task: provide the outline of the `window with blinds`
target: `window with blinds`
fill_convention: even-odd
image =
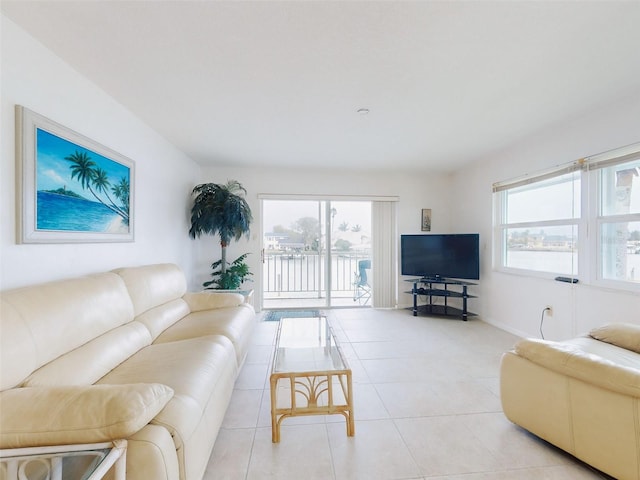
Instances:
[[[595,283],[640,287],[640,143],[633,146],[574,162],[557,168],[516,179],[494,184],[494,268],[506,271],[516,271],[527,274],[545,276],[565,276]]]

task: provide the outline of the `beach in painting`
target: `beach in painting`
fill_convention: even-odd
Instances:
[[[39,191],[37,195],[37,230],[84,231],[110,233],[128,233],[128,227],[122,222],[122,218],[103,204],[62,194]]]

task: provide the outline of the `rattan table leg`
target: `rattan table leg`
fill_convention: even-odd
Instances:
[[[277,379],[273,374],[270,378],[270,387],[271,409],[272,438],[272,443],[279,443],[280,439],[280,426],[277,420],[276,409],[277,408],[276,401],[276,391]]]

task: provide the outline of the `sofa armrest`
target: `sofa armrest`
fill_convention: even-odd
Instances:
[[[173,389],[161,384],[144,384],[14,388],[0,393],[0,449],[6,449],[38,446],[95,443],[127,438],[141,429],[153,419],[165,406],[173,396]]]
[[[228,292],[194,292],[192,293],[187,293],[182,297],[192,312],[222,308],[239,306],[246,302],[243,294]]]
[[[608,390],[635,397],[640,399],[640,356],[638,357],[639,363],[639,369],[621,365],[599,356],[583,351],[577,345],[534,339],[525,339],[518,342],[514,349],[516,354],[532,362],[556,372]]]

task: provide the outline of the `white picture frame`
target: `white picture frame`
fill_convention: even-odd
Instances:
[[[135,163],[130,159],[82,135],[20,105],[16,105],[16,129],[17,231],[18,243],[65,243],[134,242],[134,211]]]

